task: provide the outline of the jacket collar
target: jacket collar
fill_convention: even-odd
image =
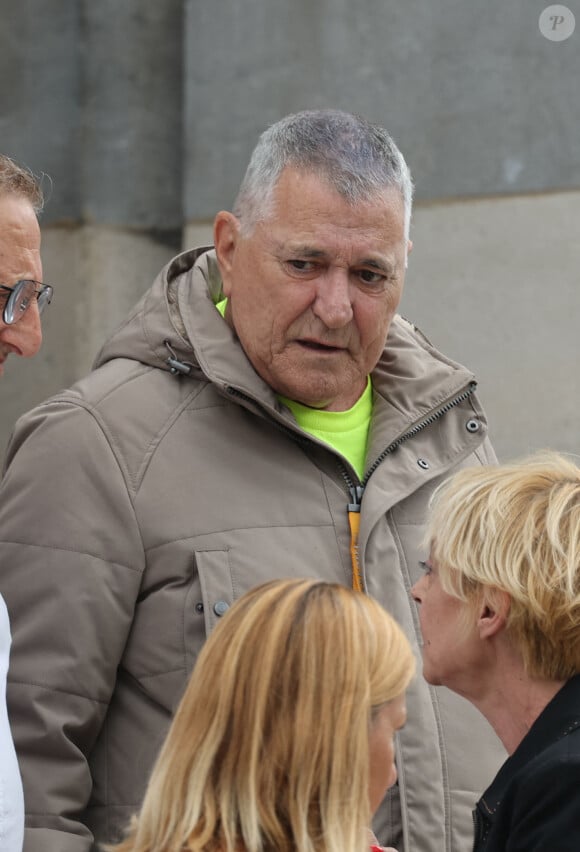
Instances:
[[[400,316],[395,316],[391,324],[386,345],[380,360],[371,375],[375,394],[375,411],[379,403],[394,437],[411,423],[425,416],[474,380],[473,373],[442,355],[407,321]],[[256,373],[249,361],[244,357],[235,334],[223,321],[213,306],[222,297],[220,276],[214,251],[208,251],[196,260],[189,287],[179,284],[179,307],[187,335],[193,343],[197,361],[206,377],[216,384],[231,386],[265,406],[280,411],[280,405],[271,389]]]
[[[205,378],[222,389],[232,388],[275,416],[294,422],[270,388],[257,374],[245,356],[235,335],[216,310],[215,303],[223,296],[220,273],[214,249],[204,247],[179,254],[167,265],[124,323],[107,342],[97,357],[95,367],[115,358],[129,358],[159,369],[169,370],[167,340],[179,359],[192,366],[192,376]],[[473,381],[473,375],[463,367],[442,355],[410,323],[397,315],[392,322],[384,352],[372,375],[375,396],[374,410],[383,445],[386,432],[394,438]]]
[[[580,727],[580,675],[576,675],[562,687],[536,720],[516,750],[505,762],[492,783],[478,803],[478,807],[489,821],[493,822],[497,811],[514,776],[526,765],[552,744]]]

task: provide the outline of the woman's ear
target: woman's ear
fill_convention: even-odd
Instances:
[[[491,638],[498,634],[505,628],[509,614],[511,605],[511,599],[508,593],[497,589],[491,589],[486,591],[482,599],[479,609],[477,621],[477,626],[480,638],[485,639]]]

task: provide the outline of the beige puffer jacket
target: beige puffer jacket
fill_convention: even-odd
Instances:
[[[351,584],[347,510],[349,487],[359,482],[348,462],[301,431],[292,416],[251,368],[232,332],[212,305],[222,293],[214,253],[186,253],[173,260],[100,354],[97,369],[71,389],[39,406],[19,421],[9,449],[0,499],[0,588],[9,608],[14,633],[8,701],[24,782],[27,817],[25,852],[88,852],[97,841],[115,840],[140,802],[148,773],[203,641],[230,604],[249,588],[274,577],[311,576]],[[368,457],[369,476],[362,501],[359,549],[365,587],[416,637],[417,615],[408,590],[416,578],[427,501],[436,483],[458,466],[494,460],[471,373],[436,352],[411,325],[399,317],[394,320],[383,357],[373,374],[374,410]],[[376,826],[379,840],[404,852],[467,852],[471,847],[471,808],[504,756],[488,725],[466,702],[417,678],[408,697],[408,722],[397,744],[399,784],[383,805]],[[178,373],[170,372],[168,340]]]

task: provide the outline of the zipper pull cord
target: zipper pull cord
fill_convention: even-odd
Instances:
[[[350,549],[352,568],[352,586],[355,591],[363,591],[362,578],[358,555],[358,542],[360,523],[360,513],[362,498],[364,490],[364,486],[353,486],[349,488],[351,500],[347,507],[350,532]]]

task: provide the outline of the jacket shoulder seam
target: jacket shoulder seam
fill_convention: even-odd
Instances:
[[[132,483],[132,477],[124,462],[123,455],[120,448],[117,444],[114,436],[103,417],[98,410],[95,403],[90,403],[79,396],[71,396],[70,392],[53,397],[41,404],[38,409],[51,405],[56,404],[84,410],[95,422],[98,426],[101,433],[114,458],[119,469],[132,505],[133,501],[132,497],[133,492],[130,486]],[[98,402],[102,402],[103,396]]]
[[[208,383],[206,381],[200,383],[198,387],[194,388],[178,406],[173,408],[165,420],[149,441],[144,449],[142,459],[134,477],[130,477],[135,494],[137,492],[142,482],[151,461],[157,449],[169,431],[183,413],[190,405],[192,400],[204,390]]]
[[[144,374],[149,373],[157,368],[145,367],[138,374],[119,382],[94,402],[90,402],[79,396],[73,396],[69,390],[46,401],[41,406],[55,403],[83,409],[97,423],[108,446],[117,463],[126,487],[132,505],[150,462],[162,439],[183,412],[190,405],[192,400],[204,390],[208,383],[207,381],[201,382],[198,387],[193,388],[177,406],[172,406],[168,415],[143,448],[142,456],[137,466],[134,475],[128,467],[122,448],[117,439],[111,423],[102,414],[99,407],[112,392],[122,386],[142,378]]]

